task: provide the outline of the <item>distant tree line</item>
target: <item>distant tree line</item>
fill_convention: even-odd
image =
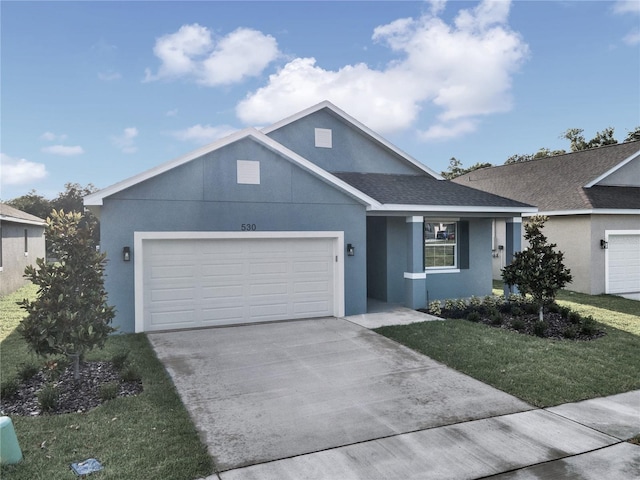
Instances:
[[[25,195],[9,200],[4,203],[20,210],[43,219],[46,219],[52,215],[53,211],[63,211],[66,213],[77,213],[81,215],[81,224],[90,223],[97,223],[93,233],[93,239],[96,245],[98,245],[100,235],[99,222],[92,213],[84,208],[83,197],[97,191],[97,189],[94,185],[90,184],[84,187],[77,183],[66,183],[64,192],[59,193],[58,196],[51,200],[47,199],[32,189]],[[47,240],[47,254],[51,253],[49,242]]]
[[[569,140],[570,144],[570,151],[575,152],[619,143],[614,136],[614,127],[608,127],[598,133],[591,139],[587,141],[583,135],[584,129],[573,128],[567,130],[559,137]],[[464,168],[462,162],[454,157],[449,160],[449,166],[446,171],[441,172],[442,176],[447,179],[452,179],[478,169],[495,166],[487,162],[483,163],[479,162],[467,168]],[[529,161],[569,153],[565,150],[552,150],[543,147],[533,154],[516,154],[509,157],[503,164],[509,164]],[[623,142],[627,142],[640,140],[640,125],[627,134]]]

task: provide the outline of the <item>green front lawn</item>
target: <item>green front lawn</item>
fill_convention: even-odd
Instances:
[[[558,302],[587,315],[592,315],[607,333],[604,337],[592,341],[552,340],[529,336],[462,320],[449,320],[442,322],[426,322],[403,326],[383,327],[375,331],[460,371],[518,397],[536,406],[544,407],[640,389],[640,316],[634,313],[640,304],[636,301],[610,296],[592,296],[563,292]]]
[[[69,464],[91,458],[97,458],[105,467],[102,472],[92,474],[90,478],[155,479],[194,479],[213,474],[213,464],[171,381],[144,334],[111,336],[104,350],[91,352],[89,360],[110,360],[114,354],[125,349],[130,351],[129,357],[143,379],[144,391],[140,396],[114,399],[85,414],[69,414],[28,418],[16,416],[12,418],[24,459],[20,464],[0,467],[0,478],[32,480],[49,480],[74,478]],[[15,375],[21,364],[42,361],[28,352],[25,342],[14,330],[25,312],[14,303],[25,296],[35,295],[35,289],[31,286],[0,300],[0,378],[3,382]]]

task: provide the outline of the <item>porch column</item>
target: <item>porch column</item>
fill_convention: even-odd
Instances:
[[[515,217],[506,219],[506,230],[505,253],[505,266],[511,264],[513,259],[514,254],[522,250],[522,217]],[[505,296],[507,296],[512,293],[518,293],[518,290],[516,286],[509,287],[506,283],[503,288]]]
[[[414,309],[426,307],[426,276],[424,268],[424,238],[423,229],[424,220],[422,216],[406,217],[407,260],[407,268],[404,273],[405,291],[405,306]]]

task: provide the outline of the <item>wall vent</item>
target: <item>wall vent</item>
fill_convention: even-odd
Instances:
[[[332,129],[315,128],[315,146],[319,148],[332,148]]]
[[[260,161],[237,160],[237,184],[247,184],[260,185]]]

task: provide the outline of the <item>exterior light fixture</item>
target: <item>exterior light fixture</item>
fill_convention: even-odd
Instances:
[[[601,249],[607,249],[608,247],[608,242],[606,240],[602,239],[600,241],[600,245]]]
[[[123,248],[122,254],[123,256],[123,261],[127,262],[131,260],[131,254],[130,247],[126,246],[124,247]]]
[[[355,248],[351,243],[347,244],[347,255],[350,256],[354,256],[355,254]]]

